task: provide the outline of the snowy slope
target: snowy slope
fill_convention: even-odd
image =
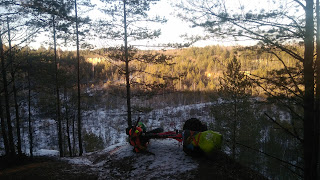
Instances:
[[[161,109],[155,109],[148,113],[133,114],[133,119],[134,123],[140,116],[141,118],[141,122],[145,123],[148,130],[156,128],[161,127],[166,131],[181,130],[183,125],[186,120],[193,117],[198,118],[202,121],[206,123],[213,122],[213,117],[210,116],[210,107],[215,103],[203,103],[199,104],[194,104],[175,107],[168,107]],[[127,137],[125,130],[127,126],[127,116],[124,110],[117,109],[113,110],[98,109],[94,111],[88,111],[84,113],[83,120],[83,127],[87,133],[92,133],[102,138],[106,146],[119,143],[125,141]]]
[[[88,134],[93,134],[103,140],[104,147],[120,143],[125,142],[127,137],[125,130],[127,127],[127,117],[125,108],[113,109],[105,109],[101,108],[95,110],[83,111],[82,118],[83,131]],[[132,114],[133,122],[135,122],[141,116],[141,122],[144,122],[149,130],[156,128],[161,127],[166,131],[181,130],[183,125],[186,120],[192,117],[195,117],[207,123],[212,122],[213,118],[209,114],[211,105],[214,103],[202,103],[198,104],[194,104],[174,107],[168,107],[160,109],[155,109],[148,113],[144,113]],[[54,119],[45,118],[47,119],[38,118],[33,121],[34,154],[39,155],[48,155],[43,152],[49,152],[48,154],[53,154],[48,151],[54,151],[58,150],[57,123]],[[22,127],[21,131],[22,135],[22,149],[24,153],[29,154],[29,145],[28,122],[21,123]],[[0,136],[0,155],[4,153],[2,138]],[[64,132],[64,136],[66,137],[65,121],[63,122]],[[70,130],[71,140],[73,134],[71,128]],[[77,129],[75,129],[75,136],[77,133]]]

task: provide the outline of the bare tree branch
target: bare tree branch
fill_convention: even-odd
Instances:
[[[265,112],[264,114],[274,123],[284,130],[284,131],[293,137],[300,141],[301,144],[303,144],[304,140],[302,138],[301,139],[297,133],[295,133],[291,132],[291,131],[284,127],[270,116]]]

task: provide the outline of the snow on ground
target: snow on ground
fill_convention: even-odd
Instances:
[[[139,163],[135,164],[136,170],[132,173],[137,175],[144,174],[147,170],[151,170],[151,174],[148,174],[152,177],[161,177],[168,174],[179,174],[197,168],[197,164],[188,156],[182,151],[182,145],[172,139],[168,139],[164,140],[155,140],[151,142],[149,149],[152,152],[156,155],[148,156],[149,158],[142,159]]]
[[[59,156],[59,151],[57,150],[41,149],[40,149],[35,152],[34,153],[35,156]]]
[[[167,107],[159,109],[155,109],[148,113],[140,114],[140,113],[131,115],[134,123],[141,116],[141,122],[145,123],[148,129],[149,130],[160,127],[167,131],[181,130],[184,123],[187,119],[194,117],[198,118],[206,123],[212,122],[209,108],[215,103],[209,102],[211,103],[206,103],[192,104],[174,107]],[[108,109],[100,108],[95,110],[83,111],[83,128],[86,133],[95,135],[98,137],[102,138],[105,147],[126,141],[127,135],[124,133],[127,126],[125,106],[117,109]],[[34,152],[43,149],[51,149],[58,150],[57,125],[56,121],[53,119],[43,119],[39,118],[34,120],[33,127],[34,132],[33,136],[34,146],[33,148]],[[27,129],[22,129],[23,145],[23,149],[24,153],[29,154],[29,137]],[[0,137],[0,155],[4,153],[2,139]],[[22,127],[28,127],[28,124],[24,123]],[[73,140],[72,133],[70,133]]]
[[[140,117],[142,122],[146,125],[147,129],[150,130],[161,127],[166,131],[173,131],[177,129],[181,130],[184,123],[187,119],[194,117],[198,118],[205,123],[209,124],[212,120],[209,109],[214,103],[210,102],[208,103],[193,104],[175,107],[168,107],[160,109],[155,109],[148,113],[134,114],[132,115],[133,123]],[[121,142],[125,142],[127,137],[125,130],[127,125],[125,109],[112,109],[108,110],[104,109],[96,109],[98,110],[85,111],[83,118],[83,127],[86,131],[86,133],[90,133],[94,134],[99,137],[101,137],[106,147],[107,146],[117,144]]]
[[[63,159],[74,165],[87,165],[94,171],[99,173],[99,179],[135,179],[138,177],[148,179],[157,179],[161,177],[161,179],[174,179],[180,174],[187,174],[198,167],[198,163],[184,153],[182,149],[182,144],[172,139],[166,139],[162,140],[151,140],[148,149],[150,153],[133,153],[133,147],[126,142],[121,143],[111,146],[100,152],[88,153],[82,157],[70,158],[65,158]]]

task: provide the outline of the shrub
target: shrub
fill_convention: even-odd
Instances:
[[[92,151],[102,150],[104,147],[104,143],[102,138],[92,133],[85,133],[83,138],[84,140],[84,145],[86,152],[94,152]]]

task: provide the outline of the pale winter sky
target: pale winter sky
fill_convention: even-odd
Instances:
[[[148,40],[137,42],[132,42],[131,45],[143,45],[138,47],[143,49],[143,46],[153,46],[158,44],[173,43],[180,43],[187,42],[180,35],[188,34],[190,36],[195,35],[203,35],[204,32],[202,28],[191,28],[190,26],[191,24],[181,19],[176,17],[177,8],[174,7],[173,4],[179,1],[167,0],[162,0],[155,5],[151,7],[149,14],[150,16],[154,16],[158,15],[161,17],[165,16],[168,21],[164,24],[153,24],[153,27],[161,29],[161,35],[158,39],[154,40]],[[228,40],[218,41],[206,40],[208,41],[199,41],[193,45],[196,46],[203,47],[203,46],[220,44],[223,45],[238,45],[239,42],[236,42],[232,40]],[[103,40],[97,40],[96,42],[98,46],[106,46],[110,45],[110,42],[107,43]],[[246,42],[240,42],[244,44],[249,44]],[[238,2],[240,0],[233,0]],[[233,7],[237,5],[232,4]],[[95,2],[99,0],[93,0]]]
[[[172,4],[173,3],[178,2],[178,0],[162,0],[152,7],[149,14],[152,15],[158,15],[161,17],[165,16],[168,22],[164,24],[156,24],[151,26],[157,28],[161,28],[162,35],[158,39],[154,40],[148,40],[137,42],[131,42],[131,45],[143,45],[138,47],[143,49],[143,46],[151,46],[159,44],[170,43],[180,43],[187,42],[182,38],[180,36],[185,34],[192,35],[203,35],[204,31],[200,28],[190,28],[190,24],[176,17],[175,15],[177,11]],[[263,8],[267,10],[274,8],[279,5],[274,5],[273,0],[259,0],[255,1],[249,0],[219,0],[224,1],[227,5],[228,10],[233,11],[241,11],[240,7],[242,6],[244,8],[242,10],[247,12],[249,10],[255,11],[255,10]],[[237,42],[233,40],[224,40],[218,41],[208,40],[206,41],[201,41],[194,44],[194,46],[198,46],[202,47],[208,45],[213,45],[217,44],[224,45],[249,45],[254,43],[252,42]],[[91,39],[90,43],[94,43],[98,48],[117,45],[124,43],[122,42],[113,42],[109,40],[95,39],[93,42]],[[41,42],[40,40],[44,40],[50,38],[51,35],[48,34],[44,35],[40,35],[38,42],[32,43],[32,46],[36,48],[40,46]],[[98,18],[102,16],[99,12],[95,11],[92,13],[91,11],[90,16],[93,18]],[[76,48],[71,45],[69,47],[64,49],[70,50]],[[97,4],[99,0],[92,0],[93,4]],[[291,0],[286,0],[285,4],[286,3]],[[204,2],[200,0],[199,3]],[[186,1],[188,0],[181,0]]]

